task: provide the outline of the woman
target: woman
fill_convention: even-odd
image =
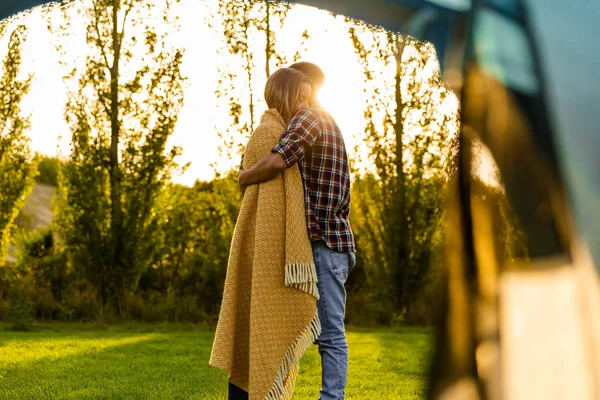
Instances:
[[[221,309],[209,364],[229,373],[229,399],[291,399],[299,367],[299,358],[320,334],[321,328],[316,306],[318,296],[316,271],[306,224],[303,186],[298,166],[294,165],[275,178],[259,184],[248,186],[245,190],[232,242]],[[246,147],[242,169],[249,169],[276,145],[293,115],[301,108],[307,108],[311,92],[309,79],[299,70],[285,68],[277,71],[268,79],[265,89],[265,99],[269,108],[262,117],[259,125],[253,133]]]

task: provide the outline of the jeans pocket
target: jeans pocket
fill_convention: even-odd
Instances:
[[[346,282],[349,273],[350,265],[350,258],[349,253],[341,253],[333,251],[332,250],[331,255],[332,271],[336,278],[340,280],[344,283]]]
[[[356,257],[355,252],[350,252],[348,253],[349,263],[349,272],[351,272],[355,266],[356,264]]]

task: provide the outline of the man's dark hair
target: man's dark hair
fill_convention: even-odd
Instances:
[[[294,69],[299,70],[309,77],[311,80],[315,89],[319,88],[324,84],[325,80],[325,76],[323,72],[320,67],[315,64],[308,62],[298,62],[293,64],[288,67]]]

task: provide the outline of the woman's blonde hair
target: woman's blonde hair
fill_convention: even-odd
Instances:
[[[300,94],[301,84],[306,83],[310,84],[310,79],[303,73],[297,69],[287,68],[281,68],[272,74],[267,80],[264,94],[266,102],[269,108],[277,109],[286,123],[292,118],[294,110]]]

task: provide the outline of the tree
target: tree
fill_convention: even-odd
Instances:
[[[0,160],[0,268],[5,263],[10,242],[15,219],[23,206],[34,185],[37,168],[38,158],[34,157],[29,145],[29,138],[25,135],[29,129],[29,118],[22,115],[20,106],[23,99],[29,91],[32,75],[21,81],[19,77],[22,62],[21,55],[21,46],[26,36],[26,27],[20,24],[10,35],[8,46],[8,51],[3,63],[3,69],[0,86]],[[7,28],[3,24],[0,28],[3,32]]]
[[[173,131],[183,102],[183,79],[180,69],[184,51],[170,46],[167,29],[177,29],[177,19],[173,16],[172,7],[178,1],[91,0],[76,10],[86,18],[86,41],[90,49],[85,59],[85,69],[81,74],[76,67],[65,77],[65,82],[75,89],[69,93],[65,116],[72,133],[71,154],[59,177],[59,202],[57,208],[57,226],[72,260],[87,280],[95,285],[104,306],[109,305],[118,315],[123,296],[136,285],[140,274],[148,266],[150,249],[160,234],[152,229],[152,221],[157,218],[155,204],[157,197],[177,166],[175,159],[180,153],[178,147],[166,152],[166,141]]]
[[[221,140],[220,153],[230,161],[239,156],[251,133],[259,122],[259,117],[256,113],[257,107],[263,103],[262,96],[255,96],[256,91],[262,95],[265,82],[274,70],[282,67],[292,61],[299,61],[303,50],[303,46],[292,55],[278,48],[276,37],[281,30],[291,6],[282,2],[257,0],[233,1],[220,0],[217,16],[212,17],[218,20],[223,33],[224,41],[223,46],[219,53],[222,62],[219,66],[220,77],[215,95],[220,99],[225,99],[230,119],[228,126],[224,129],[216,127]],[[306,29],[302,34],[303,44],[311,37]],[[234,71],[241,70],[241,75]],[[262,66],[264,75],[260,70]]]
[[[145,272],[139,288],[147,292],[153,290],[160,293],[164,297],[171,297],[179,299],[193,299],[195,306],[206,316],[213,317],[217,316],[221,302],[231,241],[241,201],[237,177],[231,173],[223,177],[216,178],[210,182],[196,182],[192,188],[178,185],[169,185],[161,195],[159,208],[163,209],[162,218],[158,220],[155,228],[163,233],[152,252],[153,259],[152,266]]]
[[[349,28],[349,34],[365,75],[365,92],[367,99],[365,114],[366,126],[363,141],[368,150],[368,158],[374,167],[361,171],[355,185],[365,184],[369,189],[355,197],[355,227],[359,234],[359,246],[370,260],[370,265],[379,265],[380,270],[370,272],[387,275],[390,285],[380,296],[393,296],[396,312],[408,311],[426,282],[435,234],[439,228],[447,166],[453,148],[458,127],[458,109],[454,96],[441,81],[438,63],[431,45],[392,33],[368,29],[356,25]],[[393,64],[394,76],[387,72]]]

